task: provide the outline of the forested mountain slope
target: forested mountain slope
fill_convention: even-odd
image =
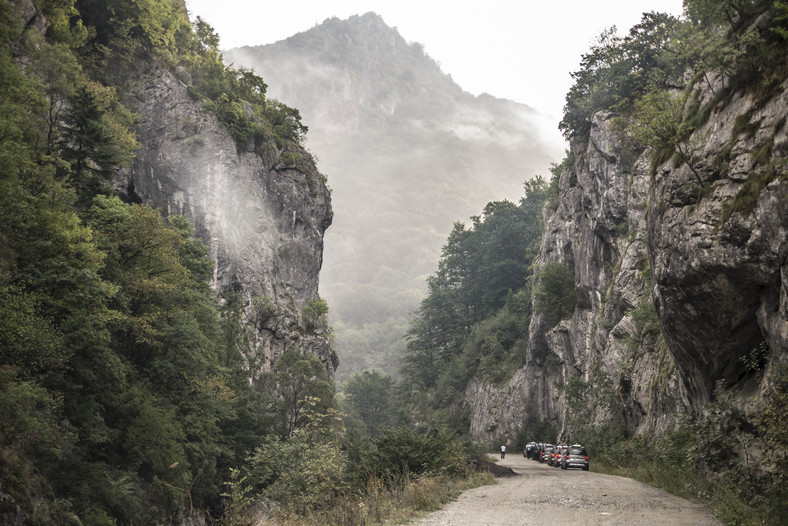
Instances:
[[[182,523],[227,515],[225,484],[235,480],[256,447],[290,437],[306,425],[310,411],[324,412],[335,403],[331,373],[337,364],[326,331],[325,304],[317,294],[323,235],[332,218],[326,181],[301,143],[305,130],[297,111],[267,97],[263,79],[222,65],[216,35],[205,23],[190,24],[182,0],[69,0],[54,2],[2,0],[0,4],[0,391],[0,524],[151,524]]]
[[[466,222],[491,200],[518,200],[526,180],[547,169],[550,162],[560,159],[563,150],[545,145],[539,136],[540,116],[528,106],[486,95],[475,97],[463,91],[417,43],[408,43],[378,15],[369,13],[344,20],[332,19],[275,44],[226,50],[223,54],[226,62],[250,68],[265,78],[273,95],[298,108],[310,130],[306,146],[318,156],[321,169],[330,176],[335,217],[326,239],[326,262],[321,277],[321,291],[331,306],[330,323],[335,330],[343,362],[337,373],[340,380],[370,367],[396,374],[409,312],[415,310],[424,293],[424,278],[434,271],[441,245],[457,220]]]

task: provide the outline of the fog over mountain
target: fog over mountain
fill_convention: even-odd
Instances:
[[[378,15],[369,13],[344,20],[329,19],[309,30],[273,44],[224,51],[224,61],[255,70],[268,83],[268,95],[298,109],[309,129],[307,146],[318,159],[318,168],[329,178],[335,215],[333,224],[326,234],[320,293],[328,302],[341,362],[337,374],[338,381],[370,367],[396,374],[409,314],[417,308],[425,290],[425,278],[436,270],[441,248],[455,221],[465,222],[479,213],[488,201],[520,199],[524,181],[537,174],[547,175],[550,163],[559,161],[563,153],[539,140],[539,113],[526,105],[485,95],[476,97],[463,91],[417,43],[408,43]]]

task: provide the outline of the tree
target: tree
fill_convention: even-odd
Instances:
[[[695,127],[691,122],[684,119],[686,96],[674,95],[665,91],[657,91],[648,94],[641,98],[635,105],[635,121],[630,127],[633,138],[651,151],[652,157],[655,163],[674,155],[689,168],[701,187],[706,187],[696,167],[696,154],[701,151],[705,143],[704,137],[694,135]]]
[[[601,34],[589,53],[582,56],[581,69],[571,74],[574,82],[567,95],[563,118],[559,127],[568,139],[585,140],[589,135],[592,115],[601,110],[626,109],[643,94],[655,89],[663,89],[678,82],[686,66],[673,58],[673,52],[669,51],[676,41],[676,29],[680,24],[678,20],[666,14],[654,13],[645,13],[640,23],[631,29],[626,37],[618,37],[616,28],[612,27]]]
[[[125,111],[110,112],[110,104],[117,110],[121,107],[116,102],[113,90],[90,83],[77,88],[68,110],[64,111],[60,142],[61,156],[69,164],[64,167],[65,177],[85,200],[98,193],[105,191],[105,185],[109,182],[119,166],[130,160],[137,143],[133,136],[123,125],[130,123],[130,114]],[[126,123],[119,123],[115,118],[121,118]]]
[[[327,323],[326,319],[329,309],[328,304],[322,299],[318,298],[314,298],[309,300],[302,310],[302,315],[306,323],[306,329],[309,331],[314,331],[317,329],[323,328]]]
[[[345,476],[346,459],[339,438],[344,432],[339,415],[332,410],[320,410],[320,399],[308,397],[305,401],[302,426],[297,429],[286,439],[279,436],[267,436],[249,458],[252,483],[262,490],[264,495],[301,513],[329,506],[332,499],[348,488]]]
[[[534,293],[534,310],[543,314],[547,323],[553,327],[573,312],[576,303],[575,284],[574,272],[564,264],[556,262],[544,264],[539,271],[538,281]]]
[[[402,359],[402,380],[405,387],[421,393],[419,399],[411,398],[412,403],[444,408],[452,403],[481,365],[486,378],[498,380],[514,371],[523,361],[525,345],[514,326],[527,327],[531,316],[529,301],[524,300],[533,262],[538,253],[542,227],[542,209],[551,192],[547,180],[538,176],[525,183],[525,195],[517,205],[507,201],[488,203],[481,216],[474,217],[471,229],[460,223],[456,223],[444,246],[437,273],[427,278],[428,292],[411,324],[407,334],[406,351]],[[423,397],[424,391],[435,396]]]
[[[251,350],[251,341],[252,335],[245,321],[243,298],[240,292],[232,290],[227,290],[222,293],[224,303],[221,309],[222,329],[224,344],[224,350],[223,365],[228,368],[241,366]]]
[[[382,427],[392,425],[394,418],[394,382],[391,376],[382,374],[375,370],[353,375],[344,386],[343,390],[345,394],[349,413],[358,417],[364,422],[369,436],[374,438],[379,435]]]
[[[283,438],[289,437],[299,428],[305,424],[305,410],[308,406],[308,399],[319,400],[318,410],[325,410],[333,405],[333,385],[324,365],[316,357],[304,354],[294,349],[286,351],[278,360],[272,372],[262,374],[257,386],[267,393],[270,401],[269,411],[275,419],[274,426]]]

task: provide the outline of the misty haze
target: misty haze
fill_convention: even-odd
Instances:
[[[564,154],[539,140],[539,113],[526,105],[485,95],[476,97],[463,91],[417,43],[408,43],[374,12],[344,20],[332,18],[309,30],[274,44],[224,51],[225,62],[252,69],[267,81],[269,95],[299,110],[309,130],[306,145],[317,158],[318,168],[328,177],[335,216],[326,236],[320,290],[330,307],[330,322],[335,331],[340,362],[336,377],[340,383],[356,372],[373,368],[394,375],[398,370],[410,313],[417,309],[426,289],[425,278],[436,271],[440,251],[455,221],[468,222],[470,217],[481,213],[487,202],[502,200],[518,201],[523,195],[523,182],[537,174],[548,175],[548,166]]]

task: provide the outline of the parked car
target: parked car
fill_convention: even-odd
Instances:
[[[539,458],[539,462],[544,463],[550,461],[550,455],[553,451],[553,444],[544,444],[542,447]]]
[[[566,446],[558,446],[556,449],[555,455],[552,466],[557,468],[561,466],[561,462],[564,454],[566,450]]]
[[[532,442],[528,443],[523,451],[523,454],[525,458],[532,458],[536,451],[536,443]]]
[[[553,445],[549,444],[545,444],[544,448],[541,462],[545,462],[549,465],[551,465],[551,461],[554,457],[555,451]]]
[[[573,467],[578,467],[584,470],[589,470],[589,461],[586,448],[579,444],[575,444],[568,447],[564,453],[561,462],[562,469],[567,469]]]

